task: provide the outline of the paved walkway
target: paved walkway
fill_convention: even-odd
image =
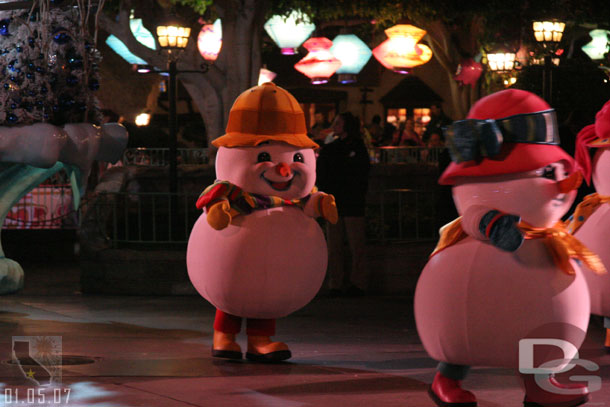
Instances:
[[[111,297],[14,295],[0,298],[0,383],[0,406],[64,405],[69,406],[140,406],[179,407],[186,406],[226,407],[375,406],[434,406],[425,392],[433,377],[435,364],[425,353],[414,329],[411,299],[402,297],[318,298],[305,308],[279,322],[277,339],[285,341],[291,346],[293,357],[289,363],[270,365],[214,360],[210,357],[211,333],[214,310],[205,300],[197,297]],[[66,361],[89,358],[90,364],[63,366],[63,393],[55,394],[57,403],[50,402],[52,390],[38,390],[27,380],[19,367],[9,362],[15,336],[62,336],[62,355]],[[510,370],[475,368],[463,386],[476,392],[481,407],[521,406],[523,396],[518,382]],[[602,330],[598,320],[594,319],[581,356],[600,363],[604,387],[593,396],[590,406],[610,406],[610,356],[601,351]],[[13,396],[12,404],[2,398],[1,393]],[[33,404],[34,399],[42,401],[43,393],[47,404]],[[32,404],[26,401],[30,389]],[[43,340],[35,346],[45,348]],[[33,368],[34,376],[42,371]],[[244,347],[245,339],[242,335],[240,341]],[[69,390],[70,400],[64,402]]]

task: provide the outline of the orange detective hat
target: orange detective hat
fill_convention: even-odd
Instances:
[[[271,82],[267,82],[261,85],[250,88],[237,97],[230,111],[226,130],[226,134],[212,141],[213,145],[217,147],[242,147],[255,146],[261,143],[271,141],[278,141],[302,148],[315,148],[320,147],[308,137],[304,114],[297,100],[287,91]]]

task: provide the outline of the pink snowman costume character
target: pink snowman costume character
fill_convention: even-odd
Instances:
[[[246,90],[237,98],[230,112],[226,134],[211,143],[219,148],[216,158],[217,181],[203,192],[196,205],[206,212],[196,222],[190,236],[187,251],[187,267],[191,281],[200,294],[216,307],[212,356],[241,360],[243,352],[234,339],[241,328],[242,317],[247,319],[248,349],[245,357],[255,361],[272,362],[290,359],[291,353],[287,345],[270,339],[275,333],[275,319],[289,314],[306,305],[317,293],[323,281],[327,264],[327,249],[323,233],[313,217],[322,216],[332,222],[337,222],[337,210],[333,196],[319,192],[314,188],[316,175],[315,143],[308,138],[303,111],[290,93],[271,82]]]
[[[608,269],[610,265],[610,194],[610,101],[597,113],[595,123],[584,128],[579,132],[576,142],[576,159],[583,170],[584,177],[588,184],[592,178],[597,192],[589,195],[579,204],[568,225],[568,231],[573,234],[586,245],[598,254]],[[604,316],[606,332],[605,349],[610,352],[610,275],[597,275],[590,273],[585,273],[591,297],[591,312],[597,315]],[[591,163],[590,149],[596,149]]]
[[[571,343],[573,352],[564,356],[558,348],[536,353],[536,368],[543,362],[573,357],[584,339],[589,317],[588,289],[575,257],[599,271],[603,270],[598,258],[564,230],[559,220],[574,200],[581,179],[572,158],[559,147],[555,113],[542,99],[526,91],[506,90],[485,97],[473,105],[466,120],[456,122],[449,128],[448,139],[453,161],[440,178],[438,183],[453,185],[454,200],[461,217],[442,228],[440,241],[419,279],[415,294],[415,318],[420,339],[429,355],[440,362],[429,393],[438,406],[477,406],[476,396],[460,387],[471,365],[519,368],[519,340],[526,338],[544,338],[559,339]],[[528,406],[576,406],[588,401],[587,386],[560,384],[550,375],[523,374],[526,394],[524,404]],[[555,389],[572,394],[556,394]],[[546,391],[536,383],[545,383]]]

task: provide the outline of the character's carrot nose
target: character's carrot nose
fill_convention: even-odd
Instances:
[[[282,162],[275,167],[276,168],[276,172],[283,177],[287,177],[291,175],[292,172],[291,169],[286,163]]]
[[[582,174],[578,171],[576,171],[568,177],[562,180],[557,183],[560,193],[567,193],[571,191],[579,188],[581,184],[583,179]]]

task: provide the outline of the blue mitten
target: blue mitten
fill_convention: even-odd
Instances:
[[[520,247],[524,240],[523,234],[517,226],[520,221],[520,217],[518,216],[504,213],[497,210],[489,210],[482,218],[479,224],[479,231],[488,238],[489,238],[492,244],[502,250],[510,252],[514,252]]]

